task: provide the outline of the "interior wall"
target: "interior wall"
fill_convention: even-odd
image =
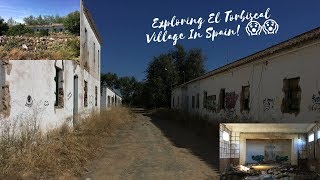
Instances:
[[[312,128],[308,133],[308,138],[310,134],[314,134],[314,140],[311,142],[307,141],[307,150],[308,162],[308,166],[310,170],[315,170],[319,172],[320,172],[320,127],[318,123],[317,125]]]
[[[299,134],[295,134],[277,133],[240,133],[240,164],[244,165],[245,164],[247,159],[246,148],[247,148],[246,144],[248,139],[257,139],[255,140],[262,139],[278,139],[276,140],[283,139],[291,139],[291,157],[290,161],[292,165],[297,165],[298,163],[298,151],[301,147],[300,148],[299,138]]]
[[[264,161],[270,161],[268,162],[274,161],[277,155],[282,157],[284,156],[288,156],[288,161],[290,164],[291,160],[291,156],[292,140],[290,139],[271,139],[273,140],[265,139],[257,139],[259,140],[251,139],[247,139],[246,144],[246,163],[258,163],[252,159],[252,156],[261,155],[265,157]]]

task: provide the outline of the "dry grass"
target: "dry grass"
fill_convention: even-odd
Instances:
[[[0,154],[1,158],[0,165],[0,179],[6,178],[23,179],[45,179],[49,178],[72,179],[81,175],[86,169],[85,167],[88,161],[93,159],[101,150],[108,136],[116,130],[129,122],[133,119],[133,115],[127,108],[115,108],[109,111],[105,111],[98,114],[94,114],[80,122],[77,127],[73,130],[66,124],[59,128],[51,131],[44,135],[39,130],[36,124],[21,125],[22,130],[19,134],[11,135],[6,137],[8,133],[2,133],[2,139],[0,143]]]
[[[1,43],[0,39],[0,60],[79,60],[80,54],[80,38],[76,36],[64,36],[63,34],[59,35],[56,34],[51,36],[45,37],[34,37],[16,36],[4,37],[7,39]],[[24,49],[23,46],[27,46],[27,49]]]
[[[52,50],[38,51],[37,52],[23,51],[19,49],[15,48],[11,50],[7,51],[4,50],[0,48],[0,60],[76,60],[80,58],[74,56],[75,53],[72,51],[67,50],[69,49],[60,49],[56,51]]]

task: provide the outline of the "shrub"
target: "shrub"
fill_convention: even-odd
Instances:
[[[8,41],[4,46],[4,50],[9,51],[15,48],[18,48],[19,44],[19,40],[15,38],[12,38],[8,40]]]
[[[27,34],[32,34],[34,33],[33,30],[30,29],[23,24],[18,24],[20,25],[17,25],[10,27],[6,34],[9,36],[15,36]]]
[[[66,30],[73,34],[78,35],[80,35],[80,15],[79,11],[76,11],[71,13],[66,16],[63,22],[63,24]]]
[[[39,36],[49,36],[49,34],[48,30],[41,29],[38,33]]]
[[[0,36],[1,36],[5,34],[7,33],[5,32],[7,32],[9,28],[8,24],[3,21],[5,20],[0,17]]]

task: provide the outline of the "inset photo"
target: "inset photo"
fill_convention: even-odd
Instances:
[[[220,167],[221,179],[287,179],[291,180],[300,179],[317,179],[317,174],[316,172],[319,168],[320,148],[320,123],[291,123],[289,124],[281,123],[220,123]]]
[[[70,0],[66,1],[62,0],[49,1],[37,0],[26,1],[22,0],[14,0],[10,1],[0,1],[0,60],[78,60],[80,56],[80,0]]]

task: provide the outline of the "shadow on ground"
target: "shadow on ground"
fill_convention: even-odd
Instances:
[[[202,133],[196,132],[191,128],[185,127],[184,125],[177,122],[158,118],[154,116],[150,112],[140,109],[136,109],[135,112],[138,113],[144,113],[142,114],[151,118],[151,122],[161,130],[164,136],[170,140],[176,147],[188,149],[192,154],[196,156],[200,159],[205,162],[211,167],[217,170],[219,169],[219,123],[213,127],[211,135],[207,135],[206,133]]]

